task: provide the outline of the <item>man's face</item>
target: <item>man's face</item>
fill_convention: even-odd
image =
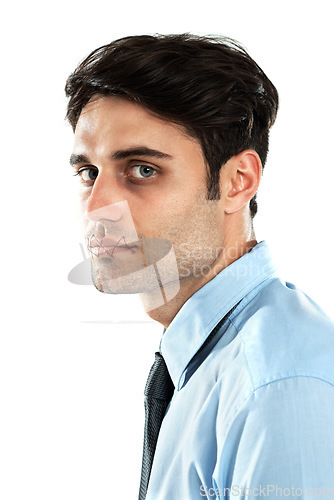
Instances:
[[[223,245],[223,201],[207,201],[206,168],[200,145],[179,126],[155,117],[142,107],[125,99],[113,97],[96,97],[86,105],[80,116],[76,127],[72,163],[81,178],[80,189],[80,203],[87,241],[92,259],[92,274],[95,287],[108,293],[130,293],[143,291],[150,286],[146,279],[141,279],[137,272],[148,266],[145,250],[148,246],[152,261],[162,258],[162,253],[168,253],[168,241],[175,256],[180,286],[190,290],[196,289],[218,257]]]

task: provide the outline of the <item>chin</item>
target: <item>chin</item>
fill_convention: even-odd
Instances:
[[[144,268],[128,274],[122,275],[118,273],[111,275],[111,273],[105,274],[101,273],[97,268],[92,269],[92,280],[95,287],[99,292],[110,294],[137,294],[154,291],[160,288],[156,275],[153,268]]]
[[[147,267],[123,274],[120,272],[114,272],[110,269],[106,272],[102,272],[101,268],[96,266],[92,266],[92,281],[97,290],[103,293],[112,294],[148,294],[158,298],[159,305],[162,305],[165,301],[161,292],[162,286],[165,293],[165,297],[169,299],[175,296],[180,287],[179,280],[179,275],[175,273],[174,269],[172,273],[167,271],[157,274],[157,270],[155,266],[151,265]]]
[[[107,258],[93,257],[91,260],[92,281],[98,291],[109,294],[144,294],[150,297],[157,308],[175,296],[179,290],[179,272],[173,248],[169,241],[162,240],[148,239],[144,241],[145,253],[145,265],[141,255],[131,255],[130,259],[128,255],[118,256],[118,258]]]

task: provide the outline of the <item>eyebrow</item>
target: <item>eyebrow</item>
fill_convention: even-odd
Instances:
[[[157,150],[144,147],[134,147],[123,150],[120,150],[113,153],[111,156],[112,159],[119,160],[125,159],[132,156],[146,156],[161,159],[172,159],[171,155]]]
[[[70,165],[73,166],[76,164],[81,163],[89,163],[89,161],[88,157],[83,154],[72,154],[69,161]]]
[[[117,151],[111,154],[111,159],[116,160],[121,160],[126,159],[130,157],[137,156],[143,156],[160,159],[172,159],[172,156],[166,153],[153,149],[142,146],[138,147],[135,147]],[[72,154],[69,161],[71,166],[80,163],[89,163],[89,160],[87,156],[83,154]]]

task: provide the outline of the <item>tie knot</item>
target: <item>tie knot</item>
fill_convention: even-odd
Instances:
[[[174,386],[163,357],[159,352],[155,352],[155,360],[153,364],[149,373],[145,388],[144,394],[149,398],[153,398],[168,401],[170,401],[174,391]]]

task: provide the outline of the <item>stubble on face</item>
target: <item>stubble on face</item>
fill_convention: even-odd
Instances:
[[[137,104],[118,98],[99,98],[86,106],[79,120],[76,131],[76,148],[78,153],[84,152],[89,159],[89,164],[98,169],[99,175],[91,188],[82,191],[83,212],[90,211],[88,205],[101,206],[116,202],[127,202],[139,238],[166,240],[173,246],[181,290],[185,297],[201,286],[210,274],[212,267],[220,257],[224,243],[224,225],[222,201],[207,201],[206,167],[200,145],[180,127],[154,116]],[[147,290],[152,284],[146,275],[142,280],[138,271],[144,272],[148,267],[142,252],[138,250],[136,256],[129,254],[126,258],[119,256],[109,260],[92,257],[94,283],[97,289],[109,293],[136,293]],[[140,145],[167,153],[173,159],[168,161],[149,158],[132,158],[119,162],[110,160],[111,152],[135,145]],[[157,169],[158,173],[153,179],[134,184],[125,174],[133,164],[140,162],[146,163]],[[120,222],[116,232],[118,238],[122,231]],[[87,226],[91,225],[92,221],[87,221]]]

